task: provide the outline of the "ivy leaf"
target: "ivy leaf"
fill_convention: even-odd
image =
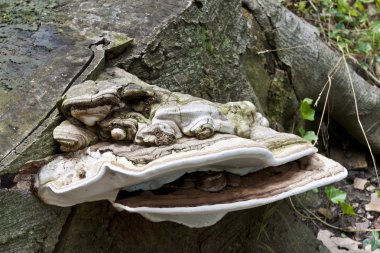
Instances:
[[[364,53],[367,53],[373,50],[371,44],[367,42],[362,42],[358,44],[357,50]]]
[[[309,121],[314,121],[315,111],[311,106],[313,100],[309,98],[304,98],[301,103],[300,109],[301,115],[302,113],[302,118]]]
[[[363,242],[363,245],[364,249],[367,245],[371,245],[371,251],[373,251],[379,248],[380,248],[380,246],[379,233],[376,231],[372,231],[370,238],[365,239]]]
[[[357,214],[352,206],[345,202],[340,202],[339,200],[339,204],[343,212],[343,214],[356,216],[359,214]]]
[[[346,198],[347,194],[347,193],[336,188],[332,186],[328,186],[326,187],[325,188],[325,192],[327,197],[331,202],[336,204],[340,202],[344,202]]]
[[[318,138],[314,131],[307,131],[302,137],[302,138],[307,140],[311,142],[312,142],[315,141],[313,142],[317,141]]]

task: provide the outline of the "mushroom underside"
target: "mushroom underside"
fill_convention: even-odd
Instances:
[[[314,154],[279,166],[271,167],[242,176],[232,174],[228,172],[217,172],[207,173],[206,177],[203,172],[197,172],[186,174],[180,178],[155,190],[145,191],[141,190],[132,192],[120,191],[113,205],[118,209],[138,213],[152,221],[173,221],[191,227],[201,227],[213,225],[229,212],[251,208],[267,204],[341,180],[347,176],[346,169],[334,161],[318,154]],[[213,178],[215,182],[208,182],[210,188],[214,190],[213,184],[219,187],[221,183],[220,174],[225,178],[225,185],[218,191],[211,191],[198,187],[205,185],[203,181],[209,177]]]
[[[166,184],[156,190],[120,191],[117,198],[116,203],[122,204],[131,207],[157,207],[161,208],[180,207],[192,207],[206,205],[224,204],[249,200],[252,199],[263,199],[281,194],[297,188],[303,188],[317,181],[323,181],[329,178],[345,172],[345,169],[338,164],[318,154],[314,154],[280,166],[270,167],[263,169],[259,171],[240,176],[229,172],[198,172],[188,173],[176,180]],[[329,166],[323,165],[327,162]]]

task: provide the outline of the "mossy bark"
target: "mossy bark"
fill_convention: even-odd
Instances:
[[[61,120],[54,107],[55,101],[71,86],[87,78],[95,78],[99,70],[95,63],[122,67],[148,82],[176,91],[187,93],[220,102],[247,100],[253,101],[280,128],[289,128],[289,117],[294,115],[295,99],[288,73],[275,54],[256,54],[268,47],[269,43],[254,15],[239,1],[206,0],[198,1],[173,0],[159,1],[94,1],[82,3],[82,1],[49,1],[49,5],[37,0],[21,3],[10,1],[0,4],[2,17],[1,38],[6,44],[0,48],[8,57],[0,62],[2,76],[0,90],[0,111],[0,139],[2,143],[0,174],[0,252],[228,252],[327,252],[310,230],[295,217],[286,202],[228,214],[222,221],[209,228],[193,229],[169,222],[153,223],[137,215],[124,212],[118,213],[106,202],[86,203],[70,208],[48,207],[35,197],[29,188],[13,182],[26,161],[39,159],[58,152],[51,136],[53,127]],[[91,45],[103,43],[101,35],[105,31],[114,31],[134,38],[133,45],[117,55],[106,55],[100,60]],[[20,17],[15,11],[28,14]],[[33,56],[26,58],[22,54]]]

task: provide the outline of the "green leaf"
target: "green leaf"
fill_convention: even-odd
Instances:
[[[340,202],[339,200],[339,204],[343,212],[343,214],[350,215],[358,216],[357,215],[359,214],[357,214],[352,206],[345,202]]]
[[[309,98],[304,98],[302,102],[301,101],[300,111],[302,115],[302,118],[306,120],[313,121],[314,121],[315,111],[311,106],[313,100]]]
[[[361,2],[360,1],[356,1],[354,4],[354,8],[355,6],[361,13],[365,13],[366,12],[365,8]]]
[[[367,42],[362,42],[358,44],[357,50],[364,53],[367,53],[373,50],[371,44]]]
[[[318,140],[318,138],[314,131],[307,131],[302,137],[302,138],[307,140],[308,141],[313,142],[314,140],[314,142]]]
[[[302,12],[304,12],[306,8],[306,5],[307,1],[302,1],[298,3],[298,10]]]
[[[376,190],[375,192],[376,192],[378,198],[380,198],[380,190]]]
[[[332,186],[328,186],[326,187],[325,188],[325,192],[327,197],[331,202],[336,204],[340,202],[344,202],[346,198],[347,194],[347,193],[336,188]]]
[[[317,193],[319,193],[319,189],[318,188],[314,188],[313,190],[312,188],[312,192]]]
[[[348,14],[354,17],[360,16],[359,15],[359,13],[354,9],[349,9],[348,13],[350,13]]]
[[[379,233],[376,231],[372,231],[370,238],[365,239],[363,242],[363,245],[364,249],[367,245],[371,245],[371,251],[373,251],[380,248],[380,246]]]

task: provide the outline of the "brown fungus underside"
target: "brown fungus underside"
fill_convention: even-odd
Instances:
[[[338,165],[329,170],[323,169],[324,158],[319,155],[314,155],[301,158],[301,159],[280,166],[270,167],[260,171],[241,176],[226,172],[196,172],[187,174],[173,182],[165,185],[156,190],[132,192],[121,191],[118,196],[116,202],[131,207],[189,207],[237,202],[252,199],[259,199],[281,194],[295,188],[304,186],[316,180],[320,180],[339,173],[343,170]]]

